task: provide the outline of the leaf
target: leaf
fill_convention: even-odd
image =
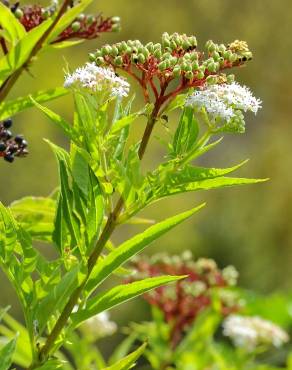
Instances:
[[[5,31],[6,39],[11,43],[12,47],[16,45],[18,41],[22,39],[26,34],[25,28],[23,26],[15,16],[13,12],[11,11],[9,7],[5,6],[1,1],[0,4],[0,24],[1,28]]]
[[[137,281],[132,283],[127,284],[119,285],[88,300],[85,308],[72,315],[73,325],[78,325],[82,322],[99,313],[112,308],[118,305],[134,298],[145,293],[150,290],[154,289],[162,285],[168,284],[184,278],[184,276],[160,276],[158,277],[148,278],[141,281]]]
[[[134,367],[137,360],[143,353],[147,345],[147,343],[142,344],[138,349],[119,361],[111,366],[104,369],[105,370],[126,370],[130,369]]]
[[[86,291],[92,291],[113,272],[136,254],[143,250],[148,245],[185,220],[201,209],[206,204],[203,204],[197,207],[169,218],[150,227],[143,232],[126,241],[107,255],[104,259],[97,264],[93,270],[86,286]]]
[[[199,133],[199,129],[198,122],[194,114],[193,108],[189,107],[185,107],[182,112],[178,126],[174,136],[173,145],[174,155],[179,156],[190,151],[194,146]]]
[[[123,117],[116,121],[115,122],[111,129],[109,133],[109,135],[115,135],[119,132],[124,128],[131,124],[139,115],[139,113],[134,113]]]
[[[0,120],[10,117],[30,107],[34,106],[34,102],[43,103],[60,97],[65,95],[69,93],[69,90],[62,87],[58,87],[56,88],[37,92],[33,94],[29,97],[21,97],[14,100],[10,100],[3,102],[0,106]]]
[[[78,141],[78,135],[75,130],[73,126],[72,126],[58,114],[52,111],[48,108],[41,105],[31,96],[30,98],[35,106],[45,113],[45,115],[55,123],[58,127],[62,129],[66,136],[72,140],[73,141]]]
[[[14,338],[5,345],[0,349],[0,360],[1,358],[0,365],[0,370],[9,370],[10,367],[12,363],[12,359],[16,346],[16,338]]]
[[[16,219],[34,239],[39,240],[46,241],[50,241],[52,234],[53,230],[56,207],[56,201],[50,198],[40,197],[25,197],[21,199],[12,203],[10,206],[12,213]]]
[[[220,178],[209,179],[183,184],[179,186],[167,189],[158,197],[163,197],[191,191],[206,190],[215,189],[229,186],[242,185],[253,184],[267,181],[267,179],[256,179],[242,178],[222,177],[218,177]]]
[[[178,108],[180,108],[184,106],[185,105],[185,101],[187,96],[187,94],[178,94],[180,95],[176,95],[176,97],[168,104],[163,112],[166,113],[168,113]]]
[[[0,59],[0,85],[15,71],[23,66],[28,60],[35,45],[47,30],[51,26],[53,21],[49,19],[40,24],[40,25],[34,28],[29,32],[17,43],[15,47],[11,48],[9,52],[5,56]]]
[[[78,4],[68,10],[61,18],[50,34],[48,38],[47,43],[50,43],[54,41],[62,32],[64,30],[78,17],[78,15],[82,13],[84,9],[86,9],[90,4],[94,0],[80,0]]]
[[[53,360],[48,360],[45,364],[40,366],[40,367],[35,368],[35,370],[54,370],[61,369],[63,365],[59,360],[57,360],[51,359]]]

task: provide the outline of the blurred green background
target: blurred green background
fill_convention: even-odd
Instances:
[[[247,134],[238,136],[232,135],[225,137],[223,143],[207,158],[208,166],[228,166],[250,157],[250,162],[240,171],[242,175],[253,177],[270,177],[270,181],[263,184],[181,196],[148,209],[144,215],[160,219],[179,210],[187,209],[203,200],[207,200],[207,207],[190,220],[152,246],[147,252],[167,251],[174,253],[190,248],[196,257],[213,257],[221,267],[232,263],[240,271],[240,285],[265,293],[279,290],[292,291],[291,267],[292,263],[292,177],[290,172],[292,168],[292,126],[291,121],[292,77],[291,72],[292,50],[291,32],[292,18],[292,0],[271,1],[261,0],[143,0],[96,0],[91,8],[94,13],[101,11],[106,15],[119,15],[122,20],[122,32],[103,35],[98,39],[67,50],[56,50],[49,54],[44,53],[31,69],[33,77],[24,74],[9,97],[20,96],[30,92],[62,85],[66,61],[73,68],[87,61],[87,54],[104,43],[111,43],[126,39],[139,39],[143,41],[159,41],[162,31],[195,34],[202,48],[208,39],[226,43],[236,39],[246,40],[254,54],[254,60],[245,68],[235,70],[237,81],[251,87],[255,95],[263,99],[263,108],[256,117],[250,115],[247,120]],[[7,204],[26,195],[47,195],[57,185],[57,170],[54,157],[43,138],[47,138],[61,145],[67,144],[60,131],[56,128],[37,110],[33,109],[15,117],[14,130],[24,134],[30,142],[30,156],[26,159],[17,161],[12,166],[0,160],[0,200]],[[69,96],[48,105],[70,120],[72,116],[73,104]],[[0,306],[13,303],[14,311],[19,311],[12,299],[13,294],[7,282],[3,279]],[[123,316],[121,320],[125,323],[130,319],[141,318],[141,313],[130,304],[119,309]],[[152,140],[152,149],[147,154],[146,163],[151,164],[161,152],[161,147],[156,140]],[[121,240],[133,233],[133,229],[123,228],[114,239]],[[137,106],[144,103],[140,97]]]

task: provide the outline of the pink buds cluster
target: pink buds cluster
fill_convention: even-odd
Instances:
[[[150,42],[145,45],[138,40],[132,40],[120,42],[112,45],[105,45],[89,56],[91,61],[94,62],[99,66],[110,66],[121,69],[133,76],[140,82],[141,86],[145,88],[149,85],[157,99],[158,96],[157,86],[153,80],[156,76],[160,84],[160,91],[165,91],[169,83],[175,79],[180,79],[180,84],[178,88],[178,92],[187,88],[202,86],[207,82],[215,83],[230,82],[226,76],[222,73],[223,70],[241,65],[252,58],[252,53],[250,52],[246,43],[238,40],[226,46],[223,44],[216,44],[212,41],[207,41],[205,52],[197,50],[197,41],[195,36],[189,36],[182,34],[175,33],[171,35],[164,33],[160,43],[156,43]]]
[[[23,137],[22,135],[16,135],[14,138],[10,130],[12,125],[12,121],[10,118],[0,122],[0,156],[6,161],[12,163],[16,157],[23,157],[28,154],[27,147],[28,143]]]
[[[102,33],[107,32],[118,31],[120,28],[120,17],[112,17],[104,18],[101,14],[95,15],[90,15],[80,14],[57,38],[54,43],[63,41],[74,38],[83,39],[93,39],[98,37]],[[51,6],[45,7],[38,5],[26,5],[20,6],[18,2],[10,6],[8,2],[4,3],[11,8],[11,10],[28,32],[39,25],[54,14],[56,10],[56,4],[53,3]]]
[[[171,275],[187,275],[187,278],[174,284],[158,288],[144,296],[147,301],[152,305],[157,306],[163,313],[166,322],[172,325],[172,342],[175,346],[181,339],[185,330],[192,324],[200,312],[212,304],[212,292],[217,288],[219,294],[223,315],[227,315],[238,310],[237,298],[227,288],[235,285],[237,281],[238,273],[231,265],[222,270],[219,269],[214,260],[202,258],[194,262],[191,253],[187,251],[180,256],[169,256],[165,254],[159,254],[152,257],[138,257],[134,262],[134,266],[136,270],[135,279],[156,276],[164,274]]]

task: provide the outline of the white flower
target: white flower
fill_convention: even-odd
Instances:
[[[246,350],[251,351],[255,350],[257,346],[261,345],[272,345],[276,347],[279,347],[285,343],[288,342],[289,338],[288,334],[282,329],[278,326],[269,321],[261,319],[262,318],[256,316],[252,317],[246,317],[238,315],[229,315],[223,323],[223,335],[230,337],[233,342],[236,346],[245,348]]]
[[[108,92],[110,96],[120,97],[120,98],[128,96],[130,86],[128,82],[123,78],[116,76],[115,72],[110,68],[105,68],[97,66],[93,63],[88,63],[84,66],[76,69],[76,71],[71,74],[67,74],[65,77],[64,87],[69,88],[74,87],[79,88],[83,88],[88,89],[94,92]]]
[[[221,84],[209,85],[201,90],[196,90],[187,100],[185,105],[195,107],[199,109],[205,108],[207,113],[210,115],[211,119],[219,118],[227,122],[236,116],[236,111],[240,110],[245,112],[247,111],[251,111],[256,114],[259,108],[261,108],[261,101],[253,96],[250,90],[246,87],[242,86],[235,82],[228,84]]]
[[[87,320],[81,325],[81,330],[82,328],[83,332],[88,333],[92,335],[96,338],[101,338],[112,335],[113,334],[117,331],[117,325],[115,322],[111,321],[108,312],[105,311],[94,316]]]

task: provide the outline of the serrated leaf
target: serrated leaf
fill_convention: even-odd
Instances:
[[[72,140],[74,142],[78,141],[78,135],[75,130],[73,126],[72,126],[65,120],[59,115],[48,108],[41,105],[31,96],[32,97],[30,97],[34,105],[38,108],[51,120],[60,128],[62,129],[66,136]]]
[[[136,362],[138,359],[143,353],[147,345],[147,343],[145,343],[138,348],[138,349],[109,367],[107,367],[103,370],[128,370],[134,367]]]
[[[190,217],[204,206],[204,204],[193,209],[169,218],[150,227],[143,232],[126,241],[107,255],[104,259],[97,264],[93,270],[86,286],[86,291],[92,291],[113,272],[136,254],[143,250],[148,245],[182,222]]]
[[[21,97],[14,100],[10,100],[3,102],[0,106],[0,120],[10,117],[14,115],[23,111],[24,110],[34,106],[34,103],[30,97]],[[41,91],[35,93],[30,95],[35,102],[42,103],[61,97],[69,93],[68,89],[62,87],[58,87],[58,88]]]
[[[184,276],[160,276],[158,277],[148,278],[141,281],[137,281],[132,283],[127,284],[119,285],[113,288],[108,291],[101,293],[87,301],[86,308],[72,315],[73,324],[78,325],[85,320],[99,313],[112,308],[145,293],[150,290],[154,289],[160,286],[168,284],[184,278]]]
[[[21,40],[26,34],[25,28],[15,16],[13,12],[11,11],[9,7],[5,6],[1,1],[0,3],[0,25],[3,30],[5,30],[6,40],[10,42],[12,46],[15,46],[19,40]]]
[[[14,338],[5,345],[0,349],[0,370],[9,370],[10,367],[12,363],[12,359],[16,346],[16,342],[17,338]]]

